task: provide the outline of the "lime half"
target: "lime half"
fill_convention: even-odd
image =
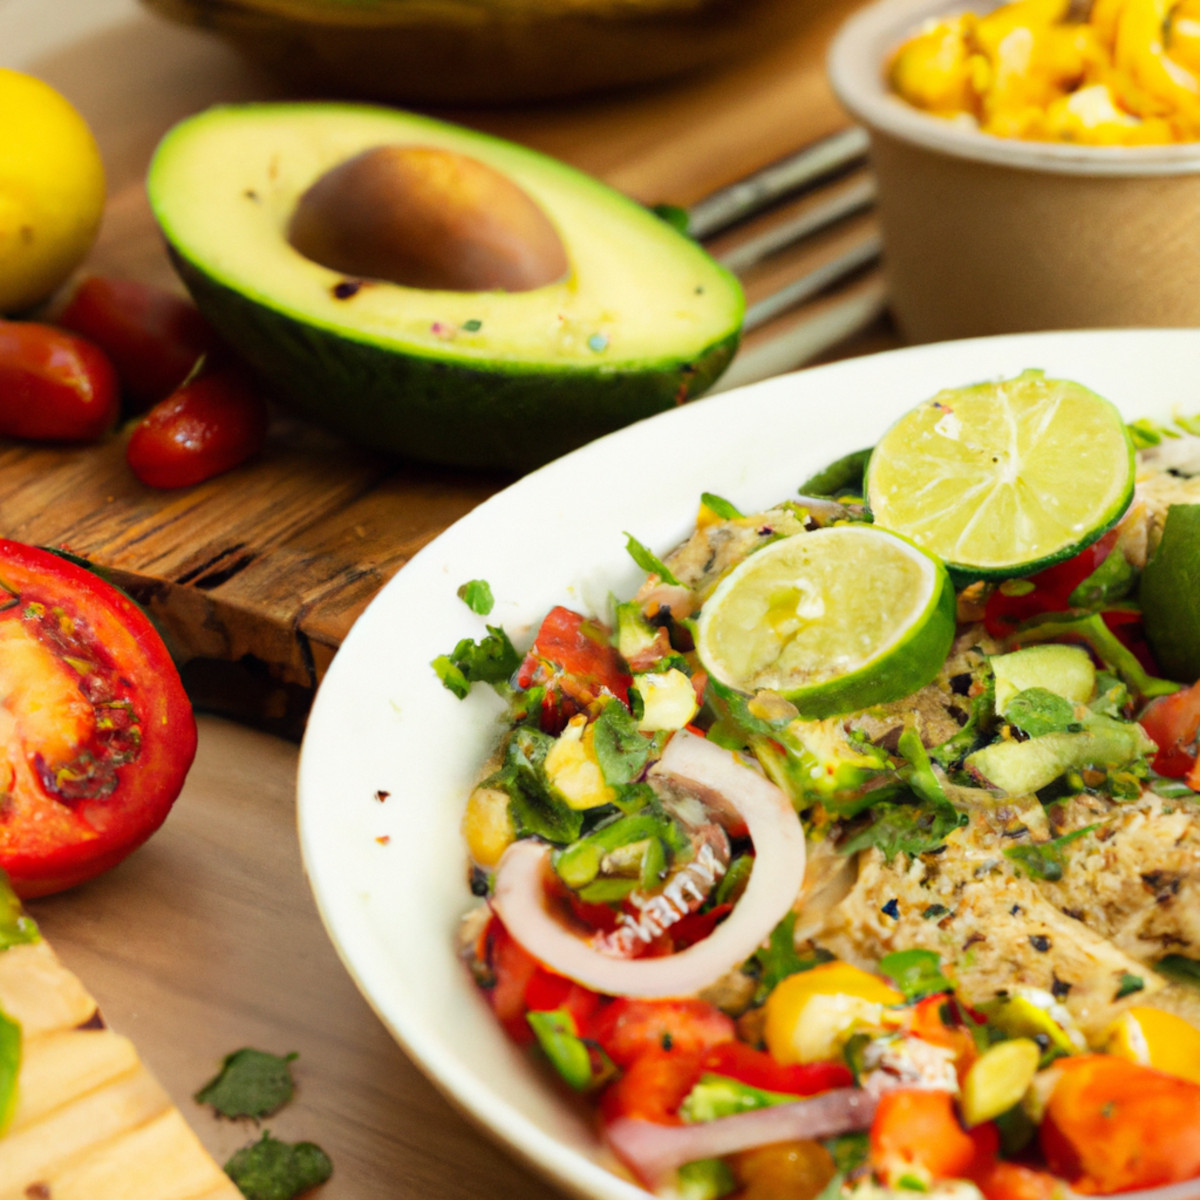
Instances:
[[[942,559],[959,578],[1004,578],[1027,575],[1074,554],[1103,535],[1123,514],[1131,500],[1134,480],[1133,450],[1120,415],[1111,403],[1077,383],[1046,378],[1041,371],[1027,371],[1011,380],[943,391],[906,414],[884,434],[872,454],[867,475],[867,497],[876,525],[899,532]]]
[[[723,580],[704,605],[696,625],[696,648],[703,666],[717,682],[747,694],[766,689],[784,695],[806,718],[821,718],[859,710],[907,696],[934,679],[950,650],[955,631],[955,593],[942,563],[901,537],[869,525],[844,525],[825,528],[772,542],[743,561]]]

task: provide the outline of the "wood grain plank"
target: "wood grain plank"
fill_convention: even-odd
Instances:
[[[262,460],[199,487],[176,493],[157,493],[136,483],[124,465],[125,430],[87,450],[0,445],[0,534],[42,544],[67,544],[108,571],[151,609],[185,665],[185,676],[198,702],[296,734],[308,700],[354,620],[381,586],[431,539],[510,479],[384,462],[297,421],[279,419]],[[443,111],[437,114],[542,149],[600,177],[642,201],[686,204],[846,123],[826,84],[823,65],[828,40],[847,8],[845,0],[807,0],[795,31],[761,54],[672,84],[539,107]],[[33,64],[35,70],[74,100],[99,134],[109,176],[109,200],[100,237],[83,270],[138,278],[179,290],[145,197],[143,175],[158,137],[180,117],[215,102],[283,95],[278,83],[249,68],[221,43],[135,10],[123,20]]]

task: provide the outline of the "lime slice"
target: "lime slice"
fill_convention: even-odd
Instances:
[[[1027,371],[1014,379],[943,391],[906,414],[886,432],[874,450],[868,469],[867,497],[876,525],[899,532],[947,563],[958,580],[1025,576],[1074,554],[1103,535],[1121,516],[1131,500],[1134,480],[1133,450],[1120,415],[1111,403],[1077,383],[1046,378],[1041,371]]]
[[[1173,505],[1168,508],[1159,546],[1143,571],[1139,589],[1139,599],[1143,614],[1145,632],[1162,670],[1169,678],[1190,684],[1200,678],[1200,505]]]
[[[821,718],[859,710],[907,696],[935,678],[945,660],[955,634],[955,595],[943,564],[901,537],[869,525],[841,525],[800,534],[771,543],[741,562],[719,585],[703,607],[696,626],[696,648],[703,666],[718,683],[748,694],[767,689],[784,695],[807,718]]]

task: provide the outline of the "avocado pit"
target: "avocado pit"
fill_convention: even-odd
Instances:
[[[558,231],[539,205],[509,177],[473,158],[434,146],[388,145],[367,150],[328,170],[299,197],[286,236],[292,247],[311,261],[344,274],[415,288],[464,292],[526,292],[561,280],[568,272],[568,257]]]

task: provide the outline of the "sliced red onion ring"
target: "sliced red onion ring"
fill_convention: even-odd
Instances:
[[[710,794],[717,806],[729,806],[743,818],[755,847],[755,862],[747,887],[731,914],[706,938],[672,955],[641,958],[614,957],[591,945],[548,911],[544,876],[551,848],[530,839],[517,841],[505,851],[496,872],[492,905],[513,938],[547,967],[595,991],[610,995],[659,998],[692,996],[738,966],[756,950],[790,909],[804,883],[805,843],[802,827],[784,792],[729,752],[685,730],[674,734],[653,771]]]
[[[693,1124],[665,1125],[630,1117],[618,1118],[605,1128],[610,1147],[647,1187],[654,1189],[669,1183],[674,1172],[682,1165],[702,1158],[719,1157],[752,1147],[796,1139],[818,1139],[869,1128],[878,1100],[858,1088],[842,1088],[798,1101]]]

